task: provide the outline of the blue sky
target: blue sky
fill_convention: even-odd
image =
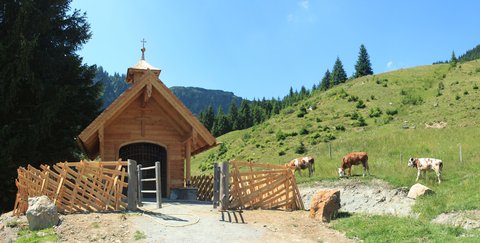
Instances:
[[[269,0],[233,1],[219,0],[191,1],[180,0],[176,1],[141,0],[132,1],[118,0],[73,0],[72,7],[87,13],[88,22],[91,26],[92,38],[78,53],[83,57],[85,63],[103,66],[109,73],[125,73],[127,68],[137,63],[140,57],[141,39],[146,38],[146,61],[163,70],[159,78],[168,86],[189,86],[230,91],[243,98],[284,97],[291,87],[298,90],[302,85],[310,89],[313,84],[318,84],[327,68],[331,70],[337,55],[341,59],[348,76],[352,75],[361,43],[366,46],[375,74],[397,69],[430,64],[435,61],[449,59],[453,49],[458,56],[480,43],[480,19],[478,15],[480,1],[457,1],[409,0],[395,1],[379,0],[305,1]]]

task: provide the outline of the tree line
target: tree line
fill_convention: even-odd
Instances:
[[[239,108],[236,103],[232,102],[229,107],[228,111],[225,113],[221,107],[215,112],[211,104],[199,114],[199,119],[206,128],[215,136],[219,136],[232,131],[245,129],[261,123],[268,119],[274,115],[279,114],[282,109],[290,106],[299,101],[310,97],[312,93],[319,91],[325,91],[335,86],[346,82],[347,80],[373,74],[370,59],[367,51],[363,43],[360,47],[357,61],[355,65],[355,72],[352,77],[348,78],[341,61],[339,57],[337,57],[331,73],[328,68],[323,77],[318,85],[315,84],[310,90],[302,86],[299,92],[290,87],[289,93],[281,99],[277,98],[248,101],[243,99]]]

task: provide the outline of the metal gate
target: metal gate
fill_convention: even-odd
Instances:
[[[159,145],[155,144],[142,142],[143,143],[134,143],[125,145],[120,148],[119,153],[119,157],[123,160],[131,159],[136,161],[138,165],[142,165],[142,167],[150,167],[155,166],[155,162],[159,161],[161,168],[161,185],[162,197],[166,197],[167,189],[167,152],[165,148]],[[155,181],[146,181],[143,185],[143,190],[155,190],[156,186]],[[155,178],[156,176],[154,170],[145,170],[143,176],[145,178]]]

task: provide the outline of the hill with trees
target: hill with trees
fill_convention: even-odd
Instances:
[[[480,98],[480,59],[464,63],[431,65],[360,77],[325,90],[314,90],[306,97],[286,105],[279,113],[261,123],[246,129],[234,131],[218,137],[219,146],[196,156],[192,161],[193,174],[211,173],[213,163],[231,160],[250,161],[281,165],[297,157],[307,155],[315,157],[316,172],[312,177],[296,175],[297,182],[338,181],[337,169],[344,155],[352,151],[368,151],[371,177],[360,179],[355,176],[348,180],[364,180],[381,179],[397,187],[409,187],[415,184],[416,170],[407,167],[408,157],[431,157],[441,159],[445,162],[442,184],[437,185],[434,173],[427,173],[427,177],[422,177],[420,182],[434,190],[436,194],[416,201],[415,212],[419,215],[419,219],[400,220],[396,217],[355,215],[337,220],[336,226],[345,229],[349,225],[363,225],[361,232],[347,232],[348,236],[364,239],[378,231],[388,231],[392,224],[397,229],[410,229],[412,224],[428,228],[439,227],[429,222],[441,213],[471,209],[479,209],[480,194],[474,193],[480,186],[480,181],[475,178],[480,172],[480,144],[477,139],[480,135],[480,106],[478,102]],[[403,239],[407,233],[392,232],[393,239]],[[429,235],[431,241],[442,239],[446,235]],[[353,175],[361,175],[362,167],[353,167]],[[452,232],[453,227],[441,231]],[[367,225],[376,224],[375,230]]]

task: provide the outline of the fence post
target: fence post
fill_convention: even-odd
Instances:
[[[137,194],[138,185],[137,170],[136,172],[137,166],[136,160],[132,160],[128,159],[128,181],[127,198],[128,206],[127,204],[127,209],[132,211],[137,210],[137,206],[138,198],[137,199],[138,192]]]
[[[229,191],[229,182],[230,178],[229,171],[229,162],[224,162],[222,163],[221,172],[221,176],[220,193],[220,197],[221,205],[220,210],[228,210],[229,206],[229,197],[230,199]]]
[[[158,161],[156,162],[155,163],[155,174],[156,180],[155,178],[156,186],[156,194],[157,204],[157,208],[161,208],[162,200],[161,180],[161,171],[160,162]]]
[[[217,207],[219,204],[220,183],[220,168],[218,165],[218,163],[214,163],[214,172],[213,191],[213,208],[217,208]]]
[[[138,187],[138,206],[143,206],[143,196],[142,192],[143,188],[142,177],[142,169],[141,171],[142,166],[141,164],[139,165],[137,165],[137,169]]]
[[[460,150],[459,151],[460,158],[460,162],[463,162],[462,145],[463,144],[459,144],[460,148],[459,146]]]
[[[329,154],[329,158],[332,159],[332,154],[331,143],[328,144]]]

